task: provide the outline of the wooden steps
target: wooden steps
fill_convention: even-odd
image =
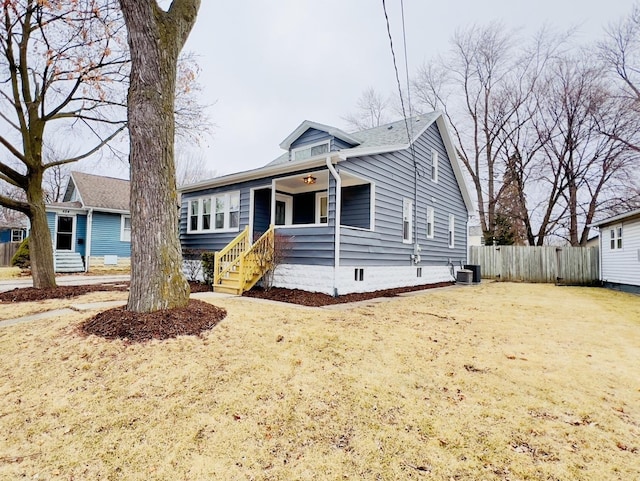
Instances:
[[[253,245],[249,243],[248,227],[223,249],[215,254],[215,261],[213,287],[213,292],[240,295],[245,291],[251,289],[263,276],[271,266],[270,261],[273,257],[274,235],[274,226],[271,226]]]

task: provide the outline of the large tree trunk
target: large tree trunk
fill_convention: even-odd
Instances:
[[[31,224],[29,242],[29,248],[33,287],[38,288],[51,288],[56,287],[53,258],[53,251],[51,237],[51,233],[49,229],[43,198],[42,185],[42,175],[38,176],[41,177],[29,182],[28,187],[26,191],[28,204],[30,208],[29,219]]]
[[[200,3],[200,0],[174,0],[168,12],[161,11],[155,0],[120,0],[127,27],[132,64],[128,103],[128,123],[130,135],[131,202],[132,237],[131,252],[131,288],[127,309],[136,312],[148,312],[185,306],[189,298],[189,286],[182,272],[182,256],[178,233],[178,203],[174,159],[174,108],[176,73],[178,56],[194,23]]]

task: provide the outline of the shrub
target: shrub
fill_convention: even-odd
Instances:
[[[30,267],[30,262],[29,247],[28,242],[29,238],[27,237],[22,241],[14,255],[11,260],[11,266],[15,266],[20,268],[25,269]]]
[[[206,283],[210,285],[213,285],[215,262],[215,252],[203,252],[201,256],[203,276]]]
[[[273,286],[275,278],[275,273],[278,267],[286,261],[290,254],[293,248],[293,236],[286,236],[276,232],[273,239],[273,250],[266,250],[256,253],[257,261],[264,273],[261,282],[262,287],[265,291],[269,291]]]
[[[202,266],[201,259],[202,249],[183,249],[183,271],[190,282],[199,281],[202,274]]]

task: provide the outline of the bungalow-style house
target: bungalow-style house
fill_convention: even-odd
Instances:
[[[600,244],[599,248],[600,256],[600,279],[605,287],[616,289],[628,292],[640,293],[640,208],[626,213],[610,217],[592,225],[599,227],[599,234]]]
[[[130,267],[130,250],[131,226],[129,204],[129,181],[79,172],[71,172],[62,201],[46,205],[49,228],[51,232],[54,252],[54,267],[56,272],[77,272],[88,271],[93,268],[117,266],[122,267]]]
[[[473,205],[442,113],[433,113],[350,134],[333,127],[310,121],[303,121],[279,146],[286,152],[264,167],[202,181],[180,188],[182,197],[180,230],[183,249],[220,251],[214,278],[214,290],[240,293],[255,283],[260,274],[238,276],[242,255],[246,264],[251,257],[242,253],[251,250],[260,234],[275,230],[276,245],[280,235],[287,239],[290,249],[275,274],[274,285],[336,295],[455,280],[455,270],[467,260],[467,221]]]

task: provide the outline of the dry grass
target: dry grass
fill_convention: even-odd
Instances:
[[[0,280],[4,280],[16,278],[21,276],[21,269],[18,267],[0,267]]]
[[[448,289],[344,311],[277,306],[235,298],[218,302],[230,315],[204,338],[186,338],[135,345],[76,336],[74,329],[87,313],[0,329],[0,397],[0,479],[18,479],[197,480],[385,479],[490,480],[636,480],[640,463],[640,298],[600,289],[495,283],[461,289]]]

